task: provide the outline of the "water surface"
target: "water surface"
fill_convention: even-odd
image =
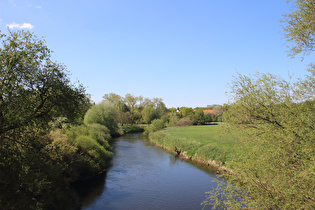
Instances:
[[[82,187],[82,209],[88,210],[109,209],[117,209],[121,210],[126,209],[202,209],[201,203],[205,198],[205,192],[210,190],[217,185],[212,181],[216,176],[215,172],[208,167],[178,158],[153,145],[142,134],[132,134],[115,139],[113,143],[114,156],[112,161],[112,165],[104,176],[98,178],[85,183]]]

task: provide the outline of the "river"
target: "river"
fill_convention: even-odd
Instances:
[[[184,160],[166,152],[150,143],[146,137],[141,134],[131,134],[115,139],[112,144],[114,153],[111,166],[105,175],[89,181],[82,184],[80,191],[82,209],[86,210],[113,209],[117,209],[121,210],[126,209],[203,209],[201,203],[205,198],[205,193],[215,187],[216,183],[211,181],[216,178],[215,171],[208,167],[193,162],[188,160]]]

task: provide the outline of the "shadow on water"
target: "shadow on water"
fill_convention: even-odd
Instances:
[[[103,174],[88,180],[82,181],[79,182],[74,185],[74,188],[79,196],[81,206],[86,206],[94,202],[95,198],[96,198],[101,195],[106,186],[105,181],[106,183],[106,173]]]

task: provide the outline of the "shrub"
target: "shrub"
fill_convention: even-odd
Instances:
[[[110,139],[109,131],[106,127],[99,124],[92,124],[85,126],[86,125],[77,126],[73,127],[66,131],[66,133],[70,141],[73,144],[77,145],[78,149],[78,154],[80,154],[80,158],[79,163],[78,170],[80,174],[81,178],[89,177],[100,173],[104,172],[108,161],[112,156],[112,152],[110,152],[110,146],[108,142]]]
[[[179,121],[175,122],[174,121],[174,126],[189,126],[193,125],[193,124],[192,120],[188,117],[184,117],[186,118],[181,118]]]
[[[109,129],[110,133],[112,136],[116,134],[118,130],[118,126],[115,120],[116,116],[116,112],[115,108],[112,104],[104,102],[101,103],[96,105],[90,108],[85,115],[84,120],[84,124],[87,125],[96,123],[105,126]]]
[[[131,133],[144,132],[145,128],[144,130],[144,127],[141,127],[133,125],[134,126],[124,126],[123,125],[122,130],[124,134]]]
[[[165,124],[163,120],[161,119],[156,119],[152,121],[151,125],[146,128],[145,130],[145,134],[147,134],[155,132],[159,130],[163,130],[161,129],[165,128]]]

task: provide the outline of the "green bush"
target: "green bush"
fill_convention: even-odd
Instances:
[[[188,117],[183,117],[185,118],[182,118],[179,120],[175,122],[174,121],[174,126],[189,126],[193,125],[193,124],[192,120]]]
[[[165,128],[165,122],[161,119],[156,119],[152,121],[151,125],[150,125],[146,128],[144,133],[147,134],[155,132],[159,130],[163,130],[161,129]]]
[[[123,125],[122,130],[124,134],[131,133],[144,132],[145,128],[144,130],[144,127],[139,127],[141,126],[132,125],[134,126],[124,126]]]
[[[88,177],[104,172],[106,168],[108,161],[112,158],[112,153],[110,150],[110,146],[108,142],[110,139],[109,130],[104,126],[97,124],[91,124],[86,126],[85,125],[77,126],[71,128],[66,131],[67,137],[68,135],[69,141],[73,144],[77,145],[80,156],[78,170],[80,174],[81,178]]]
[[[105,126],[109,129],[110,133],[112,136],[117,134],[119,128],[115,120],[116,116],[116,111],[115,107],[111,104],[110,103],[102,102],[103,103],[97,104],[89,109],[86,113],[84,119],[84,123],[85,125],[94,124],[99,124]]]

